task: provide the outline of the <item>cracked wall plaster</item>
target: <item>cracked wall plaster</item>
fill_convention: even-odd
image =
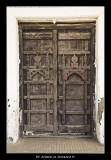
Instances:
[[[99,103],[98,104],[98,116],[100,125],[101,125],[102,115],[102,114],[104,110],[104,98],[101,98]]]

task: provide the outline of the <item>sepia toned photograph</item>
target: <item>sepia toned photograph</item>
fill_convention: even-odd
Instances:
[[[27,6],[6,6],[7,22],[7,153],[69,153],[73,154],[73,159],[75,153],[91,153],[96,154],[105,153],[104,148],[105,143],[104,138],[104,6],[89,6],[87,7],[83,6],[79,7],[69,6]]]

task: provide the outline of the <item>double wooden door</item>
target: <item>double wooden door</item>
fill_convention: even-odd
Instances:
[[[80,24],[19,24],[20,44],[20,106],[23,112],[22,121],[22,131],[23,135],[35,136],[38,135],[59,135],[66,134],[70,135],[81,134],[91,134],[93,131],[93,112],[94,84],[94,41],[95,23],[82,23]]]

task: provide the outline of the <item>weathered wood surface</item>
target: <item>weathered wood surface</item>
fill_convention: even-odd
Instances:
[[[90,45],[89,47],[90,43],[90,40],[87,40],[88,46],[87,51],[85,45],[86,40],[84,39],[62,39],[58,41],[58,50],[63,51],[67,51],[72,52],[73,51],[78,54],[80,53],[78,52],[82,53],[87,52],[85,53],[90,53]]]
[[[50,114],[49,113],[51,112],[47,112],[47,125],[51,124],[50,123]],[[47,95],[50,95],[50,85],[51,84],[47,83]],[[51,109],[50,108],[50,98],[47,98],[47,110]]]
[[[37,71],[40,69],[35,69],[35,66],[31,66],[27,67],[28,66],[23,66],[23,70],[24,69],[26,70],[33,69],[34,72],[34,68],[36,72]],[[47,66],[41,66],[41,70],[39,71],[43,70],[41,71],[45,71],[46,67]],[[50,64],[50,68],[53,68],[52,64],[51,66]]]
[[[53,84],[53,80],[48,80],[44,81],[24,81],[24,84],[36,84],[34,85],[41,84],[47,84],[48,83]]]
[[[70,95],[66,95],[65,98],[68,99],[72,99],[79,100],[77,99],[81,100],[84,99],[84,96],[76,96]],[[63,96],[59,96],[59,99],[63,99]],[[87,96],[87,99],[90,99],[90,96]]]
[[[82,50],[78,51],[74,50],[70,50],[67,48],[59,50],[58,49],[58,54],[63,55],[63,54],[67,55],[71,55],[75,54],[79,55],[84,54],[82,55],[86,54],[90,54],[90,51],[80,51]],[[23,54],[26,55],[36,55],[37,53],[40,54],[51,54],[52,56],[53,52],[52,50],[46,50],[48,51],[42,50],[38,50],[36,51],[23,51]]]
[[[90,51],[81,51],[69,50],[65,49],[67,50],[60,50],[58,51],[59,55],[64,55],[62,54],[67,55],[72,55],[76,54],[79,55],[84,54],[82,55],[86,54],[90,54]]]
[[[87,82],[85,80],[84,91],[84,99],[85,97],[84,102],[84,109],[85,119],[85,123],[87,126]]]
[[[23,53],[22,55],[23,51],[23,35],[22,37],[23,31],[21,25],[19,27],[19,50],[20,52],[19,57],[20,61],[19,66],[19,106],[20,110],[24,110],[24,106],[23,95],[24,97],[23,92]],[[24,115],[23,113],[21,117],[20,132],[20,136],[24,135],[23,134],[23,130],[24,120]]]
[[[41,29],[39,30],[43,29],[41,30],[48,29],[57,29],[56,25],[54,24],[27,24],[29,25],[25,24],[21,24],[22,29],[25,30],[32,30]]]
[[[53,125],[24,125],[24,131],[46,131],[44,132],[49,131],[53,131]]]
[[[84,82],[80,81],[82,82],[77,82],[69,81],[71,82],[66,81],[65,84],[67,85],[71,84],[69,85],[84,85]],[[61,81],[59,81],[59,84],[63,84],[63,82]],[[88,84],[90,84],[90,81],[85,82]]]
[[[92,113],[93,109],[94,79],[94,47],[95,43],[94,38],[94,31],[95,23],[83,23],[79,24],[21,24],[20,31],[20,61],[21,59],[20,68],[20,84],[22,84],[20,91],[22,98],[20,98],[20,102],[23,108],[23,118],[28,117],[24,122],[24,131],[29,131],[44,132],[52,132],[54,136],[59,134],[57,133],[65,133],[69,134],[76,133],[81,133],[83,134],[87,132],[89,133],[93,128],[92,124],[93,118],[93,114]]]
[[[67,111],[67,109],[65,113],[68,114],[75,114],[79,115],[80,114],[84,114],[84,111]],[[63,111],[61,110],[59,110],[59,114],[63,114]],[[91,114],[91,112],[89,111],[87,111],[87,114]]]
[[[24,113],[53,113],[53,110],[24,110]]]
[[[38,95],[34,96],[24,96],[24,99],[42,99],[53,98],[53,95]]]
[[[29,40],[25,39],[24,42],[23,51],[26,51],[23,53],[29,53],[27,52],[34,54],[34,52],[38,53],[42,53],[40,54],[44,53],[44,54],[49,52],[46,51],[52,51],[52,40],[42,40],[44,39],[37,40],[35,39],[31,40],[33,39]]]
[[[53,54],[53,51],[49,49],[50,50],[38,50],[34,51],[36,50],[30,51],[23,51],[23,54],[26,55],[36,55],[37,53],[40,54],[48,54],[46,53],[51,54]]]
[[[31,85],[27,84],[27,95],[30,96],[30,86]],[[30,125],[30,113],[28,111],[27,117],[28,125]],[[30,110],[30,99],[27,99],[27,109]]]
[[[62,32],[64,33],[60,32],[59,33],[58,38],[61,39],[90,39],[91,35],[90,31],[89,33],[80,33],[82,32],[78,33],[72,32],[66,33]]]
[[[80,114],[84,114],[84,111],[67,111],[64,113],[69,114],[78,114],[76,115]],[[61,110],[59,110],[59,114],[63,114],[63,111]]]
[[[91,39],[91,63],[90,61],[91,65],[91,72],[90,70],[91,74],[90,73],[91,85],[90,93],[91,97],[91,108],[90,106],[91,110],[91,120],[90,118],[91,121],[90,125],[91,123],[91,132],[92,134],[94,132],[93,128],[94,130],[93,114],[94,99],[95,97],[94,98],[95,94],[94,95],[95,91],[95,64],[94,66],[95,60],[95,27],[94,25],[91,29],[91,36],[92,34]]]
[[[90,52],[91,45],[90,47],[91,34],[90,30],[86,31],[87,30],[82,30],[75,32],[76,30],[75,29],[80,29],[80,28],[83,29],[84,24],[83,24],[82,28],[79,26],[81,25],[76,26],[73,30],[62,30],[58,31],[58,44],[59,68],[58,66],[59,72],[59,77],[58,88],[61,87],[61,89],[58,89],[59,93],[58,100],[61,100],[62,108],[59,109],[59,115],[61,115],[61,117],[59,120],[59,128],[59,132],[66,133],[81,133],[90,132],[91,127],[87,128],[81,127],[80,125],[85,125],[89,124],[90,119],[89,115],[92,113],[87,109],[88,103],[87,105],[87,101],[90,101],[91,94],[87,94],[89,93],[87,86],[88,85],[90,85],[90,77],[89,79],[90,73],[91,62],[90,64],[91,50]],[[79,125],[78,130],[77,129],[73,127],[75,125]],[[67,127],[69,124],[73,129],[70,130],[70,127]],[[89,24],[88,28],[93,27],[93,24],[91,27]],[[61,129],[62,125],[63,126],[66,125],[65,127]],[[89,70],[88,75],[87,74],[87,70]],[[65,87],[65,91],[64,93],[64,89]],[[61,73],[64,72],[64,74]],[[65,79],[65,84],[64,82]]]
[[[24,32],[23,34],[23,38],[26,39],[51,39],[52,37],[52,32]]]
[[[90,125],[59,125],[59,132],[62,133],[81,133],[90,132]]]
[[[94,25],[95,27],[95,23],[80,23],[76,24],[21,24],[21,28],[24,30],[30,30],[43,29],[41,30],[46,29],[91,29]]]
[[[57,28],[60,29],[91,29],[94,25],[95,27],[95,23],[80,23],[76,24],[57,24]]]
[[[58,134],[57,121],[57,30],[53,30],[53,82],[54,80],[53,87],[53,93],[54,97],[53,101],[54,113],[53,117],[54,127],[54,135],[57,135]]]

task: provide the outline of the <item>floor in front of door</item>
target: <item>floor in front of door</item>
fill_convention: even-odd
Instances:
[[[12,143],[7,144],[7,153],[104,153],[104,145],[100,144],[95,138],[80,138],[74,137],[72,138],[61,137],[57,138],[20,138],[16,144],[10,144]]]

